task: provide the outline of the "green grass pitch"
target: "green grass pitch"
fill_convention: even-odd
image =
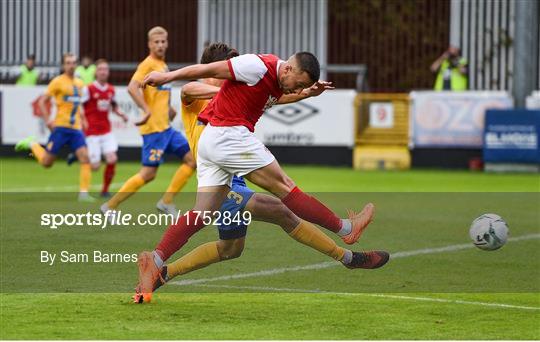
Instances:
[[[44,209],[54,192],[67,192],[56,202],[68,207],[96,211],[99,204],[72,204],[78,181],[77,166],[69,168],[61,161],[50,170],[44,170],[30,160],[4,158],[0,160],[1,218],[1,250],[0,339],[536,339],[540,339],[540,180],[538,175],[498,174],[427,170],[400,172],[359,172],[346,168],[302,166],[285,166],[286,171],[304,191],[312,192],[340,214],[369,200],[377,205],[377,218],[355,249],[385,248],[395,256],[385,268],[376,271],[348,270],[287,237],[278,227],[256,223],[249,229],[245,252],[240,258],[211,266],[176,279],[157,292],[151,305],[131,305],[129,291],[137,277],[135,265],[93,267],[89,265],[52,268],[40,265],[37,259],[15,255],[34,236],[33,213]],[[42,242],[57,242],[78,250],[98,242],[105,248],[150,249],[163,232],[162,228],[132,231],[111,231],[105,241],[99,235],[69,234],[52,237],[43,234]],[[468,239],[468,225],[477,215],[490,211],[500,214],[508,221],[513,239],[499,251],[484,252],[474,248]],[[175,171],[175,163],[166,163],[161,167],[157,179],[125,205],[125,211],[151,210]],[[216,239],[215,229],[209,227],[197,234],[173,259],[202,243]],[[139,164],[123,162],[118,165],[114,190],[138,169]],[[189,195],[179,195],[176,202],[181,209],[189,209]],[[186,192],[195,191],[195,178],[186,187]],[[93,176],[94,184],[102,180],[100,173]],[[26,291],[17,291],[17,284],[24,284]]]

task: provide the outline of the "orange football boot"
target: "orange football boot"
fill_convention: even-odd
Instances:
[[[156,266],[152,252],[145,251],[140,253],[138,258],[139,278],[139,283],[136,289],[136,293],[133,297],[135,303],[147,303],[151,302],[152,295],[154,288],[154,284],[158,281],[165,282],[158,267]]]
[[[348,217],[351,222],[352,228],[350,233],[346,235],[341,237],[343,241],[347,244],[353,244],[357,242],[363,232],[372,221],[374,216],[375,211],[375,207],[371,202],[364,206],[364,207],[360,213],[356,213],[352,210],[348,210]]]

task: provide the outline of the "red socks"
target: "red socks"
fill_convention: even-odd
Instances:
[[[291,211],[304,220],[317,224],[333,232],[337,233],[342,228],[342,222],[340,218],[335,215],[332,211],[315,198],[304,193],[296,186],[287,196],[282,199],[282,203],[286,205]]]
[[[108,193],[109,191],[109,187],[111,183],[115,173],[115,163],[111,164],[106,164],[106,167],[104,171],[104,176],[102,189],[102,193]]]
[[[173,254],[188,242],[189,238],[204,227],[203,220],[197,214],[192,211],[190,211],[180,217],[176,223],[169,226],[165,232],[161,240],[154,250],[158,253],[164,263],[172,254]]]
[[[339,232],[342,227],[342,220],[338,217],[329,209],[313,197],[303,193],[297,186],[281,201],[298,216],[305,220],[319,225],[335,233]],[[156,247],[155,251],[161,258],[164,263],[172,255],[188,242],[189,238],[204,227],[203,221],[194,211],[190,211],[180,217],[176,223],[169,226],[163,235],[162,239]]]

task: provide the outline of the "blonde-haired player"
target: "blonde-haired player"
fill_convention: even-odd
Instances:
[[[127,180],[118,192],[107,202],[101,206],[101,211],[105,212],[116,209],[125,200],[144,185],[155,178],[159,165],[163,162],[165,153],[173,154],[182,159],[184,163],[177,170],[166,192],[157,204],[157,208],[164,212],[176,215],[177,211],[173,203],[173,197],[186,184],[188,179],[193,175],[196,165],[187,141],[181,133],[170,127],[170,116],[176,113],[170,105],[171,86],[167,84],[156,87],[147,87],[143,90],[140,86],[146,75],[153,71],[168,72],[165,56],[168,45],[168,34],[164,28],[157,26],[148,31],[148,40],[149,56],[139,64],[128,86],[128,92],[134,101],[142,111],[143,115],[142,119],[135,124],[139,126],[143,140],[142,153],[142,167],[139,172]]]
[[[39,105],[44,116],[44,120],[51,131],[47,144],[45,148],[35,141],[35,137],[29,137],[17,143],[15,147],[15,151],[31,150],[38,163],[47,169],[53,165],[60,150],[63,146],[68,145],[75,154],[80,163],[80,173],[79,200],[90,202],[95,200],[88,194],[91,176],[91,169],[85,139],[81,129],[87,126],[86,120],[80,109],[83,85],[83,81],[73,76],[77,65],[77,57],[71,53],[64,53],[62,61],[63,73],[55,78],[50,82],[44,95],[39,99]],[[50,120],[50,114],[45,103],[52,98],[56,101],[57,112],[55,118]]]

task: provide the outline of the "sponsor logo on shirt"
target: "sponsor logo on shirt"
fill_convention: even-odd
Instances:
[[[164,84],[157,87],[157,90],[166,91],[171,91],[172,87],[173,86],[169,83],[165,84]]]
[[[63,99],[66,102],[76,103],[80,103],[81,101],[81,97],[79,96],[64,96]]]

